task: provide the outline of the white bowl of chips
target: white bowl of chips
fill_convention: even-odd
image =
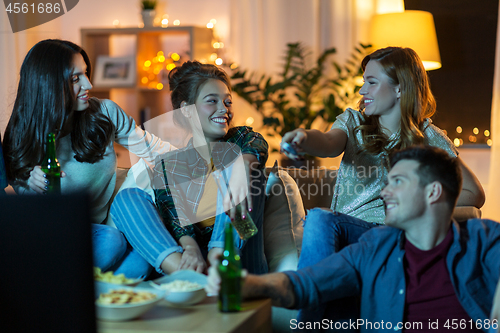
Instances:
[[[181,270],[149,282],[156,289],[166,292],[165,299],[169,305],[184,306],[189,306],[200,302],[205,299],[206,293],[204,288],[207,283],[207,276],[191,270]]]
[[[157,290],[150,288],[143,288],[120,286],[109,284],[96,284],[96,315],[98,319],[110,321],[124,321],[133,319],[142,315],[164,299],[165,291]]]

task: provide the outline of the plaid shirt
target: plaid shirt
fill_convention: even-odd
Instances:
[[[205,236],[212,234],[213,226],[207,227],[201,230],[194,223],[199,203],[204,191],[204,186],[209,173],[210,167],[194,148],[191,140],[185,148],[175,150],[157,157],[154,170],[153,183],[156,204],[167,228],[177,240],[184,236],[190,236],[205,243],[210,239]],[[241,154],[250,154],[256,156],[260,164],[260,168],[264,167],[268,157],[268,145],[264,138],[249,127],[242,126],[233,128],[218,142],[212,145],[212,156],[215,169],[222,170]],[[169,185],[168,178],[173,184]]]
[[[5,167],[3,156],[2,147],[1,143],[0,145],[0,194],[4,191],[2,190],[8,186],[8,185]],[[1,142],[1,137],[0,140]]]

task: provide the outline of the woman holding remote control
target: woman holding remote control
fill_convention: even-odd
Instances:
[[[418,55],[411,48],[389,47],[380,49],[365,57],[362,62],[364,84],[360,90],[362,97],[359,103],[359,110],[347,109],[343,114],[339,115],[329,131],[325,133],[315,130],[296,129],[284,135],[282,143],[289,143],[297,154],[284,153],[289,157],[297,159],[301,153],[322,157],[334,157],[344,154],[339,169],[330,211],[319,209],[309,211],[304,226],[302,250],[299,262],[299,268],[310,266],[348,245],[356,242],[363,233],[373,227],[384,224],[385,209],[398,209],[396,202],[386,206],[379,195],[386,181],[388,170],[388,156],[393,151],[413,145],[424,144],[438,147],[444,149],[452,156],[459,158],[456,148],[443,132],[431,123],[430,117],[435,113],[436,103],[429,86],[428,76]],[[465,164],[461,163],[464,182],[457,205],[467,205],[479,208],[484,204],[484,192],[478,180]],[[299,312],[299,319],[305,321],[321,320],[324,310],[306,311]]]

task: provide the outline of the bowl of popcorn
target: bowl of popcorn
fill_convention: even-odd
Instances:
[[[191,270],[181,270],[149,282],[157,290],[166,292],[164,297],[168,304],[179,306],[189,306],[200,302],[205,299],[206,293],[204,288],[207,283],[207,276]]]
[[[116,274],[112,271],[108,271],[103,273],[99,267],[94,267],[94,279],[96,282],[96,284],[102,283],[119,285],[130,286],[135,286],[144,280],[143,279],[133,278],[128,278],[123,274]]]
[[[165,291],[148,288],[143,288],[100,284],[96,285],[96,315],[98,319],[109,321],[124,321],[133,319],[142,315],[164,299]]]

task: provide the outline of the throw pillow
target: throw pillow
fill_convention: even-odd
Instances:
[[[286,270],[296,270],[301,247],[303,230],[302,221],[305,216],[305,212],[300,194],[299,189],[293,178],[286,171],[278,169],[276,162],[269,175],[266,187],[266,204],[264,214],[264,248],[269,267],[269,272],[278,272]]]

